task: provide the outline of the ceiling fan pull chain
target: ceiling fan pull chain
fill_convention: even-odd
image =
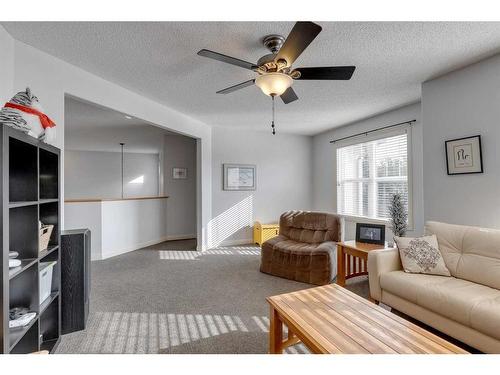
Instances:
[[[274,135],[276,134],[275,130],[275,126],[274,122],[275,118],[275,95],[272,95],[272,125],[271,123],[272,130],[272,134]]]

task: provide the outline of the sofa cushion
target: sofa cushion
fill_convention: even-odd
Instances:
[[[475,329],[487,335],[500,339],[500,291],[486,286],[461,279],[450,277],[420,274],[410,274],[403,271],[394,271],[380,275],[380,284],[382,289],[457,322]]]
[[[439,282],[443,282],[448,279],[450,279],[450,277],[432,275],[407,273],[401,270],[384,273],[380,274],[380,285],[383,290],[386,290],[393,294],[406,299],[411,302],[416,303],[420,290],[429,284],[433,285]]]
[[[426,234],[436,234],[438,239],[439,249],[452,276],[485,285],[493,288],[500,289],[500,230],[458,225],[430,221],[426,223]]]
[[[500,294],[497,297],[484,300],[475,305],[472,311],[472,327],[477,330],[483,333],[496,338],[500,340]]]
[[[318,248],[319,244],[313,244],[291,240],[286,239],[286,240],[276,243],[275,248],[281,250],[289,252],[305,253],[309,253],[313,252]]]

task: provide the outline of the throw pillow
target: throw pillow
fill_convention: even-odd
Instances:
[[[395,241],[399,250],[401,261],[405,272],[428,274],[447,276],[451,276],[451,275],[445,264],[444,260],[439,250],[438,243],[436,235],[435,235],[416,238],[404,237],[394,237],[394,241]]]

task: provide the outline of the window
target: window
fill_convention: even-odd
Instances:
[[[406,131],[404,133],[337,148],[337,213],[352,216],[361,216],[376,219],[385,219],[389,218],[388,208],[391,198],[394,193],[402,194],[407,210],[409,201],[408,176],[408,137]]]

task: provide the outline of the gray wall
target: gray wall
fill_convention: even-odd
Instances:
[[[164,137],[163,168],[164,194],[170,196],[167,200],[167,238],[172,239],[191,237],[196,237],[196,178],[197,174],[196,169],[196,139],[183,136],[168,135]],[[172,171],[173,167],[188,168],[187,179],[180,179],[174,180],[172,177]]]
[[[422,139],[421,108],[420,103],[416,103],[342,127],[314,136],[313,141],[313,206],[315,210],[336,213],[336,155],[335,146],[329,143],[330,140],[344,137],[405,121],[416,119],[417,123],[412,126],[411,136],[412,144],[412,181],[413,209],[413,229],[408,234],[422,234],[424,216],[423,211],[422,166]],[[345,229],[346,239],[352,239],[354,235],[354,225],[357,220],[347,220]],[[388,230],[387,235],[392,235]]]
[[[14,63],[14,41],[12,37],[5,30],[1,25],[0,28],[0,49],[2,52],[2,56],[0,59],[0,102],[2,106],[6,102],[15,94],[13,91],[14,75],[13,77]]]
[[[65,158],[65,181],[65,199],[92,198],[121,198],[121,154],[113,152],[81,151],[66,150],[64,154]],[[124,153],[124,197],[153,196],[159,195],[159,154]],[[131,180],[143,177],[143,183],[131,183]]]
[[[500,55],[489,59],[423,84],[422,90],[424,172],[425,219],[461,224],[500,228],[500,174],[498,165],[500,158],[500,127],[499,123],[500,113]],[[447,176],[444,143],[447,140],[480,134],[482,139],[483,160],[484,174],[479,174]]]
[[[125,152],[134,153],[158,154],[163,151],[163,137],[165,134],[165,130],[151,126],[140,125],[136,126],[132,124],[128,126],[102,126],[98,120],[95,126],[90,127],[69,125],[67,120],[67,126],[65,134],[65,148],[74,151],[93,151],[116,152],[120,151],[120,142],[125,143]]]
[[[312,176],[311,172],[312,158],[312,138],[308,136],[289,135],[280,133],[274,136],[270,132],[261,132],[214,127],[212,138],[212,208],[213,218],[209,226],[209,236],[213,245],[233,243],[245,243],[252,242],[252,223],[257,220],[267,224],[277,222],[281,213],[294,209],[311,209],[312,201]],[[245,164],[255,164],[257,168],[257,189],[253,191],[223,191],[222,163]]]
[[[14,74],[14,88],[24,88],[29,84],[41,100],[47,114],[58,124],[56,128],[57,138],[55,145],[64,150],[64,135],[65,131],[64,114],[64,97],[68,95],[118,111],[166,129],[195,137],[201,141],[199,169],[200,179],[198,198],[199,206],[199,221],[197,230],[198,240],[198,249],[204,249],[208,246],[206,236],[208,224],[211,219],[212,196],[211,191],[211,127],[204,123],[174,109],[156,102],[141,95],[105,80],[21,42],[15,40],[14,44],[15,66],[7,75]],[[64,187],[61,192],[61,198],[65,199]],[[62,218],[64,221],[64,210],[62,210]],[[61,162],[65,162],[64,153]]]

